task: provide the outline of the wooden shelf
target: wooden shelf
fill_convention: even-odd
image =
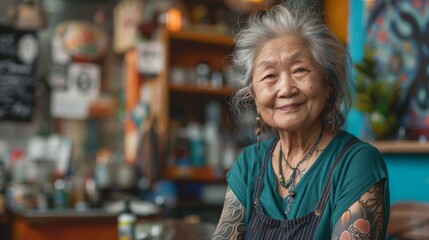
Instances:
[[[384,141],[375,141],[370,143],[375,146],[380,152],[385,153],[417,153],[415,154],[424,153],[429,153],[429,142],[427,141],[422,143],[416,140],[388,140]]]
[[[34,224],[48,224],[54,222],[58,223],[83,222],[109,221],[115,221],[118,214],[108,212],[100,209],[100,210],[93,209],[85,211],[77,211],[73,209],[56,210],[40,211],[33,209],[27,209],[25,210],[14,210],[13,213],[14,217],[25,218],[29,223]]]
[[[232,87],[226,86],[220,88],[200,87],[195,85],[183,84],[170,84],[169,89],[174,92],[192,93],[197,94],[218,95],[222,95],[224,96],[229,94],[232,93],[233,89]]]
[[[232,46],[233,44],[233,40],[231,36],[223,35],[214,33],[204,32],[198,32],[194,31],[184,30],[185,31],[173,32],[168,32],[168,36],[169,35],[171,39],[177,40],[181,40],[194,42],[211,44],[225,46]]]
[[[61,212],[53,211],[49,210],[45,212],[41,212],[36,210],[13,210],[11,218],[11,223],[10,232],[14,240],[25,240],[29,239],[36,240],[55,240],[60,239],[64,240],[87,239],[94,239],[113,240],[117,239],[117,214],[103,212],[92,210],[83,212],[79,212],[71,210],[61,210]]]

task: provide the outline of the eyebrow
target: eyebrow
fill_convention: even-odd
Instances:
[[[261,62],[256,66],[255,67],[255,68],[264,67],[264,68],[269,67],[273,65],[273,62],[271,61],[267,61],[265,60]]]

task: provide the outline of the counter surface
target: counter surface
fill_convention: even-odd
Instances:
[[[101,210],[78,211],[70,210],[51,210],[43,212],[35,210],[23,210],[12,212],[12,240],[24,240],[28,239],[37,240],[55,240],[59,239],[66,240],[91,240],[95,239],[112,240],[117,240],[117,214]],[[136,227],[136,239],[150,239],[177,240],[181,239],[196,240],[210,240],[215,230],[215,225],[210,223],[190,223],[183,220],[176,219],[162,218],[158,215],[156,216],[138,216],[138,221]]]

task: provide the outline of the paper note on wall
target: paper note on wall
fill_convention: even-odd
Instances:
[[[97,64],[79,63],[71,63],[68,68],[67,85],[64,91],[55,91],[52,93],[51,116],[62,118],[83,119],[87,117],[88,115],[90,104],[99,97],[100,81],[100,68]]]

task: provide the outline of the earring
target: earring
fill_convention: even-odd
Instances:
[[[256,118],[256,127],[257,143],[257,147],[258,151],[260,147],[260,136],[262,131],[261,130],[261,117],[259,111]]]

